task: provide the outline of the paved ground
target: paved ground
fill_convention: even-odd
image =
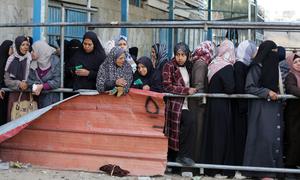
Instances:
[[[157,177],[139,177],[131,176],[119,178],[120,177],[112,177],[105,174],[99,173],[93,173],[74,171],[62,171],[43,169],[35,167],[31,167],[26,169],[11,168],[7,170],[0,170],[0,180],[113,180],[117,179],[124,180],[183,180],[187,179],[186,180],[192,179],[197,180],[212,180],[215,178],[203,177],[195,177],[191,178],[185,177],[185,178],[178,175],[168,175]]]

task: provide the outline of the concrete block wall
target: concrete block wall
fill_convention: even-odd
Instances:
[[[4,0],[0,0],[1,5],[0,8],[0,23],[32,23],[33,19],[33,4],[34,0],[12,0],[8,1]],[[101,22],[120,21],[121,7],[120,0],[92,0],[92,7],[98,8],[98,11],[92,14],[92,21]],[[151,47],[153,43],[153,29],[133,28],[128,29],[128,42],[130,47],[135,46],[139,47],[139,56],[147,55],[148,56],[150,55]],[[129,5],[129,10],[128,21],[151,21],[151,19],[168,19],[168,13],[151,7],[144,4],[142,8],[131,5]],[[16,36],[25,34],[28,35],[32,35],[32,28],[0,28],[0,40],[1,42],[7,39],[14,40]],[[120,29],[116,28],[97,28],[93,30],[98,34],[98,35],[102,43],[105,44],[108,40],[115,39],[120,33]],[[86,0],[63,0],[67,3],[78,4],[86,6]],[[52,3],[57,3],[59,6],[63,1],[55,0],[48,0]]]
[[[133,28],[128,28],[128,43],[130,47],[135,46],[139,48],[139,56],[147,55],[148,56],[150,55],[151,47],[153,43],[153,29]],[[99,0],[97,1],[92,1],[92,5],[99,8],[97,13],[93,14],[93,20],[96,21],[110,22],[113,21],[121,21],[120,13],[121,15],[121,6],[119,0],[112,0],[108,1],[104,0]],[[151,19],[157,19],[168,18],[168,14],[159,10],[150,7],[145,5],[141,8],[131,5],[129,5],[128,21],[151,21]],[[103,29],[97,28],[95,30],[103,43],[107,42],[108,40],[115,39],[120,33],[120,29],[107,29],[109,28]]]
[[[30,23],[32,22],[33,12],[33,0],[21,0],[23,1],[15,0],[8,0],[10,1],[4,0],[0,0],[0,5],[1,3],[0,10],[0,23]],[[31,35],[32,33],[32,28],[19,27],[15,27],[13,28],[0,28],[0,41],[2,44],[2,41],[9,39],[9,40],[13,40],[19,35]]]

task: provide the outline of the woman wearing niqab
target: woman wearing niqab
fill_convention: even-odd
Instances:
[[[251,65],[246,79],[245,92],[251,94],[261,97],[263,99],[253,99],[249,100],[248,111],[248,124],[247,135],[243,165],[248,166],[281,168],[283,166],[282,151],[282,135],[283,129],[282,105],[281,101],[277,101],[277,93],[279,93],[279,67],[278,69],[279,57],[277,51],[277,45],[272,41],[267,40],[263,42],[259,47],[258,51]],[[271,177],[275,175],[271,173],[244,173],[248,176],[252,176]]]

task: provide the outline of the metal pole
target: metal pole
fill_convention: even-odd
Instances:
[[[128,0],[121,0],[121,21],[123,22],[127,22],[128,20],[128,9],[129,3],[128,5]],[[121,28],[121,35],[123,35],[127,37],[128,33],[126,28]]]
[[[43,27],[48,26],[46,27],[59,26],[87,26],[97,28],[146,28],[176,28],[197,29],[203,29],[207,28],[218,29],[266,29],[276,31],[289,31],[300,32],[300,22],[252,22],[230,21],[232,22],[224,21],[154,21],[132,22],[119,22],[113,21],[111,22],[76,22],[42,23],[0,23],[0,28],[21,27]]]
[[[208,21],[211,21],[212,14],[212,10],[211,12],[212,8],[212,0],[208,0]],[[212,41],[213,40],[212,37],[212,29],[210,28],[208,28],[207,37],[208,40]]]
[[[64,86],[64,52],[65,54],[64,49],[64,37],[65,31],[64,33],[65,27],[63,26],[61,26],[60,43],[60,48],[61,52],[60,56],[61,60],[61,83],[60,87],[63,88]],[[62,3],[61,10],[61,19],[62,23],[65,22],[65,8]],[[63,100],[63,94],[61,91],[60,96],[60,100]]]
[[[197,93],[193,95],[181,95],[166,93],[164,93],[164,96],[167,97],[202,97],[207,98],[205,97],[212,98],[238,98],[255,99],[264,99],[266,98],[256,96],[251,94],[229,94],[215,93],[209,94],[211,93]],[[286,94],[282,95],[277,95],[278,99],[298,99],[297,97],[292,95]],[[271,101],[270,99],[266,99],[266,100]]]
[[[201,97],[206,98],[225,98],[234,99],[238,98],[245,99],[265,99],[251,94],[231,94],[231,95],[219,93],[197,93],[193,95],[179,95],[167,93],[161,93],[166,97],[182,97],[197,98]],[[89,92],[93,92],[97,90],[87,90],[89,89],[83,90],[82,89],[79,91],[73,91],[73,89],[69,88],[59,88],[52,90],[46,92],[82,92],[80,91]],[[293,95],[289,94],[285,94],[283,95],[278,95],[278,99],[299,99],[299,98]],[[17,92],[14,90],[12,90],[8,88],[3,88],[1,89],[7,92]]]
[[[251,1],[253,0],[248,0],[248,22],[251,22]],[[248,39],[251,40],[251,29],[248,29]]]
[[[89,10],[87,13],[87,22],[91,22],[91,13]],[[91,7],[91,0],[87,0],[87,8],[90,9]]]
[[[36,23],[40,23],[44,22],[45,14],[45,0],[34,0],[33,17],[33,22]],[[42,39],[41,36],[43,31],[41,27],[34,27],[33,30],[33,40],[36,41]]]
[[[168,31],[168,57],[170,58],[172,57],[173,41],[173,28],[169,28]],[[169,20],[172,21],[174,20],[174,10],[175,4],[174,0],[169,0]]]
[[[252,171],[265,172],[284,173],[291,173],[300,174],[300,170],[298,169],[279,168],[258,167],[244,166],[234,166],[224,165],[206,164],[197,164],[188,167],[198,168],[215,169],[231,170],[246,171]],[[180,167],[186,167],[182,165],[183,164],[173,162],[169,162],[168,161],[167,166]]]

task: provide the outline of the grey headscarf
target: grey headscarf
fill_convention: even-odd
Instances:
[[[167,63],[169,61],[168,57],[167,46],[164,44],[155,44],[152,46],[155,50],[157,59],[155,64],[155,68],[162,70],[163,67],[165,63]]]
[[[105,82],[108,81],[115,81],[120,78],[124,78],[127,82],[127,84],[124,88],[125,92],[129,92],[129,89],[131,85],[133,78],[132,68],[128,62],[129,61],[124,61],[124,63],[122,67],[117,67],[116,62],[117,58],[123,53],[124,53],[124,49],[123,49],[119,47],[114,47],[110,52],[104,62],[100,67],[97,76],[97,81],[96,85],[99,92],[104,92],[105,90]]]
[[[51,55],[55,52],[55,49],[48,45],[45,41],[41,40],[34,42],[32,46],[34,53],[36,53],[37,57],[37,59],[32,61],[31,65],[30,65],[32,69],[36,69],[38,66],[41,70],[45,70],[48,69],[51,65],[51,58],[50,60]]]

